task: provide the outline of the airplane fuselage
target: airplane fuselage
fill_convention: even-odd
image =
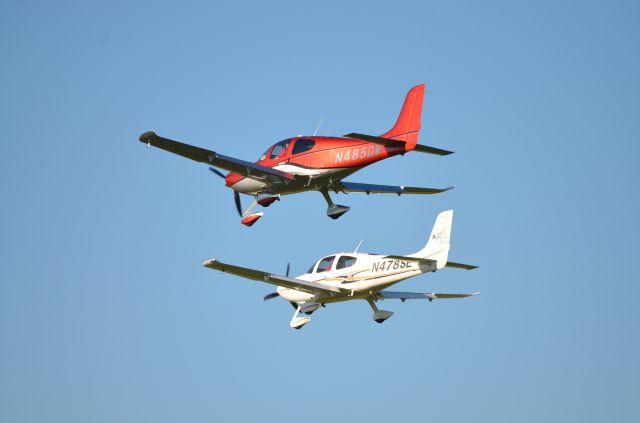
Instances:
[[[406,279],[428,272],[436,271],[435,264],[420,264],[418,260],[409,260],[389,257],[385,255],[378,255],[363,253],[337,253],[320,259],[304,274],[296,277],[299,279],[314,282],[329,286],[340,288],[341,291],[323,295],[316,295],[289,288],[281,287],[277,289],[278,294],[288,301],[299,303],[313,302],[322,304],[364,298]],[[340,268],[340,267],[351,262],[354,264]]]
[[[370,164],[397,155],[406,153],[404,146],[387,146],[354,139],[312,136],[306,137],[301,136],[281,141],[270,147],[255,163],[295,175],[296,179],[285,184],[273,184],[269,181],[262,181],[231,172],[226,177],[226,185],[238,192],[250,195],[267,192],[271,194],[279,194],[284,195],[313,190],[318,190],[342,179]]]

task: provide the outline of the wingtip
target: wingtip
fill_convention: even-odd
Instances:
[[[206,260],[201,264],[205,267],[210,267],[218,260],[214,259],[208,259],[210,260]]]
[[[150,142],[152,138],[156,137],[158,135],[153,131],[149,131],[145,132],[139,136],[139,141],[146,143]]]

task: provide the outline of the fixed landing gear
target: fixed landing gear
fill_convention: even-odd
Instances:
[[[329,195],[327,187],[320,190],[320,191],[328,205],[327,212],[327,216],[333,219],[337,219],[345,213],[350,210],[350,207],[341,205],[334,204]]]
[[[374,300],[370,298],[367,298],[367,301],[371,307],[374,313],[373,314],[373,320],[378,323],[382,323],[392,316],[394,313],[390,311],[380,310],[377,307]]]
[[[290,327],[297,330],[301,329],[302,327],[308,323],[311,319],[310,317],[299,317],[299,314],[301,310],[301,306],[297,306],[294,314],[290,322]]]
[[[258,194],[255,199],[244,212],[241,213],[241,223],[244,225],[249,227],[256,223],[264,214],[263,212],[258,212],[252,213],[252,210],[259,204],[264,207],[267,207],[277,200],[280,200],[280,195],[276,195],[265,193],[261,194]],[[239,200],[236,200],[237,205],[239,205]],[[239,206],[238,208],[239,212],[240,210]]]

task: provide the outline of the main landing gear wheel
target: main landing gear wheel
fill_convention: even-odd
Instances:
[[[380,310],[377,307],[374,300],[371,298],[367,298],[367,301],[371,307],[374,312],[373,316],[373,320],[378,323],[380,324],[382,323],[391,317],[394,313],[390,311]]]
[[[327,187],[320,190],[320,191],[328,205],[327,212],[327,216],[334,220],[337,219],[345,213],[350,210],[350,207],[341,205],[334,204],[329,195]]]
[[[327,212],[327,216],[334,220],[337,219],[345,213],[350,210],[350,207],[346,206],[339,205],[335,205],[332,207],[328,207]]]

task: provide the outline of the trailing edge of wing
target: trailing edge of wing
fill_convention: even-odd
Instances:
[[[352,133],[344,135],[345,137],[363,140],[373,143],[391,147],[394,146],[404,146],[406,142],[387,138],[357,133]],[[423,152],[421,153],[433,154],[443,156],[453,154],[453,151],[446,150],[419,144],[415,144],[417,145],[410,151]]]
[[[228,264],[212,259],[204,262],[202,266],[243,277],[249,279],[272,284],[315,294],[317,293],[340,292],[338,288],[317,283],[279,275],[275,275],[267,272]]]
[[[472,270],[478,268],[478,266],[466,264],[459,263],[448,261],[445,266],[446,267],[457,268],[467,270]]]
[[[275,177],[280,179],[289,180],[295,180],[294,176],[288,173],[250,162],[219,154],[209,150],[161,137],[151,130],[142,134],[138,139],[144,143],[196,161],[204,163],[246,176],[253,179],[262,180]]]
[[[376,294],[379,299],[399,299],[403,301],[410,299],[426,299],[430,301],[436,299],[440,299],[463,298],[479,294],[479,292],[468,293],[462,294],[440,293],[424,293],[402,292],[385,291],[381,291]]]
[[[334,190],[344,192],[363,192],[367,194],[395,194],[399,195],[406,194],[417,194],[428,195],[441,193],[455,188],[455,186],[451,186],[446,188],[427,188],[417,187],[395,186],[350,182],[342,181],[334,185]]]

